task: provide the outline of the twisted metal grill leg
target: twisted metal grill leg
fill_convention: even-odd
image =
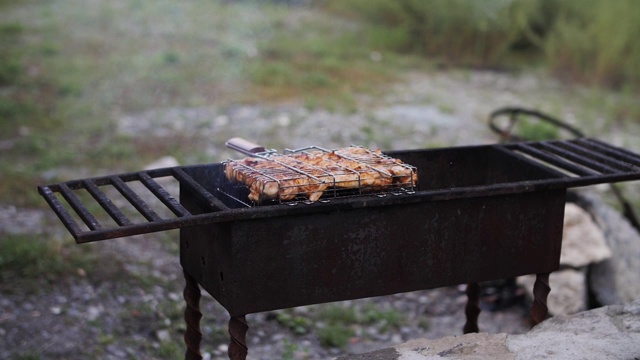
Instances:
[[[246,343],[246,334],[248,327],[245,316],[239,316],[235,317],[231,317],[229,324],[230,344],[228,348],[228,354],[230,360],[245,360],[247,356],[248,350]]]
[[[184,273],[186,283],[183,294],[183,296],[186,302],[186,308],[184,313],[184,317],[186,324],[186,330],[184,336],[184,340],[187,347],[185,354],[185,360],[201,360],[202,356],[200,352],[200,345],[202,337],[202,334],[200,330],[200,321],[202,317],[202,313],[200,312],[199,305],[201,294],[198,282],[185,272]]]
[[[471,333],[475,333],[479,332],[478,323],[478,319],[480,312],[479,302],[480,300],[480,287],[479,283],[467,283],[466,293],[468,300],[465,308],[466,322],[463,328],[463,334]]]
[[[549,273],[542,273],[536,275],[536,280],[534,284],[533,292],[534,298],[532,306],[530,313],[532,326],[534,326],[546,319],[548,315],[547,298],[550,291],[549,280]]]

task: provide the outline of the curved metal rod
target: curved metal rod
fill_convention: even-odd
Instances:
[[[490,129],[499,135],[502,141],[506,142],[528,140],[512,133],[513,128],[521,115],[525,115],[535,119],[543,121],[565,130],[571,134],[576,138],[582,138],[586,136],[582,131],[554,117],[536,110],[517,107],[505,107],[493,111],[489,116],[489,121],[488,125]],[[636,229],[640,230],[640,221],[632,206],[622,193],[622,191],[613,184],[609,184],[613,193],[623,207],[623,214],[631,223]],[[506,127],[500,128],[496,123],[496,119],[502,116],[509,116],[509,122]]]
[[[578,129],[558,119],[544,113],[535,110],[516,107],[506,107],[493,111],[489,116],[489,128],[500,136],[504,141],[513,141],[524,140],[523,138],[513,134],[512,130],[521,115],[526,115],[538,120],[549,123],[557,127],[567,131],[577,138],[585,137],[584,133]],[[500,128],[495,121],[502,116],[509,116],[510,121],[508,126],[504,128]]]

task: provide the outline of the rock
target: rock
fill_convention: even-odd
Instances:
[[[595,219],[603,231],[608,246],[611,250],[612,254],[611,258],[591,266],[589,286],[597,301],[602,305],[606,305],[627,303],[640,298],[640,247],[640,234],[620,213],[604,203],[597,195],[590,193],[580,193],[576,201],[581,206],[587,210]]]
[[[462,336],[451,336],[443,338],[426,346],[418,340],[401,345],[396,349],[403,355],[401,359],[428,359],[451,358],[485,359],[508,360],[515,359],[515,356],[509,352],[505,345],[507,334],[496,334],[478,333],[476,334],[469,334]]]
[[[537,359],[544,358],[573,359],[631,359],[640,355],[640,300],[628,305],[614,305],[580,313],[569,317],[560,316],[549,319],[541,323],[525,335],[508,336],[507,346],[511,352],[517,354],[517,359]]]
[[[555,315],[570,315],[587,309],[587,296],[586,269],[575,270],[573,269],[567,269],[551,273],[549,279],[549,283],[551,290],[547,299],[547,304],[550,314]],[[531,298],[533,298],[532,290],[536,277],[535,275],[526,275],[518,278],[518,283],[522,285],[526,290]]]
[[[161,330],[156,331],[156,338],[161,342],[169,342],[171,339],[171,335],[169,331],[170,330],[163,329]]]
[[[94,321],[103,313],[104,309],[101,304],[97,306],[88,306],[87,308],[86,319],[90,321]]]
[[[594,222],[589,213],[577,205],[572,203],[567,203],[565,207],[563,237],[560,264],[578,268],[594,263],[602,261],[611,257],[611,251],[607,245],[604,234],[598,225]]]
[[[640,300],[627,305],[614,305],[583,312],[574,315],[553,317],[541,323],[526,334],[516,335],[479,333],[445,337],[440,339],[418,339],[390,348],[379,350],[365,354],[342,356],[335,360],[344,360],[385,359],[420,360],[449,358],[462,359],[512,359],[523,360],[551,358],[556,359],[596,359],[601,360],[632,359],[640,355]]]

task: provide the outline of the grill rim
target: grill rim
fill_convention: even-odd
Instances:
[[[523,142],[507,144],[480,145],[434,149],[401,150],[384,152],[388,156],[399,156],[403,154],[420,154],[428,151],[453,149],[475,151],[479,149],[493,149],[514,158],[547,174],[548,178],[521,181],[425,190],[418,189],[413,194],[379,197],[367,194],[361,196],[331,199],[328,203],[316,202],[311,205],[303,204],[296,206],[278,204],[247,208],[229,208],[218,197],[195,180],[190,173],[198,169],[222,167],[222,163],[191,165],[149,170],[68,181],[52,185],[38,186],[38,190],[77,242],[83,243],[214,223],[333,211],[347,211],[355,209],[402,205],[428,201],[443,201],[456,199],[552,190],[640,179],[640,155],[594,139],[583,139],[574,140],[559,140],[539,142]],[[598,156],[629,164],[626,171],[616,171],[609,173],[591,173],[572,177],[528,158],[516,151],[546,144],[558,145],[568,143],[596,147]],[[148,219],[147,223],[133,223],[115,213],[109,213],[109,198],[101,198],[104,194],[92,188],[104,185],[113,185]],[[180,192],[186,192],[205,205],[210,212],[195,215],[188,211],[158,184],[153,179],[159,177],[173,177],[180,185]],[[162,218],[153,212],[137,194],[131,194],[126,183],[132,181],[140,181],[175,214],[174,218]],[[74,199],[73,190],[86,189],[119,226],[111,228],[102,228],[83,204]],[[90,230],[84,231],[54,193],[60,193],[69,203]]]

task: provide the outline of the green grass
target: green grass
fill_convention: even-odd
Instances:
[[[395,331],[407,321],[405,315],[395,310],[385,310],[374,304],[366,304],[362,306],[331,304],[327,305],[319,305],[319,311],[310,315],[298,314],[292,309],[283,310],[277,313],[276,320],[280,325],[286,327],[295,335],[302,335],[314,332],[323,346],[329,347],[344,348],[353,337],[360,336],[356,330],[365,326],[374,327],[381,333]]]
[[[278,313],[276,319],[278,323],[287,328],[295,334],[298,335],[302,335],[307,333],[311,330],[312,326],[312,321],[304,316],[300,316],[296,315],[291,312],[286,311]]]
[[[56,246],[36,243],[32,237],[24,235],[9,235],[4,237],[0,243],[0,273],[4,278],[13,277],[28,277],[47,272],[55,274],[61,271],[65,266],[61,256],[58,256],[60,249]]]
[[[406,322],[406,317],[400,312],[393,310],[385,310],[374,304],[368,304],[359,308],[348,306],[330,305],[323,307],[317,316],[317,320],[322,322],[324,326],[317,329],[318,336],[322,345],[330,347],[344,348],[348,343],[350,339],[356,336],[356,328],[364,326],[375,327],[377,331],[382,333],[397,330],[400,326]]]
[[[603,84],[619,89],[627,87],[636,89],[640,88],[640,49],[637,45],[637,40],[640,33],[640,25],[636,20],[640,15],[640,7],[635,0],[621,0],[610,3],[588,0],[579,2],[563,2],[558,8],[553,30],[544,44],[544,49],[551,67],[559,74],[565,77],[570,76],[590,83]]]
[[[324,327],[317,330],[317,333],[320,340],[321,345],[328,347],[344,348],[348,343],[351,338],[355,336],[355,331],[349,327],[343,324],[329,324]]]
[[[80,269],[89,269],[94,255],[81,249],[70,247],[61,241],[50,239],[43,240],[31,235],[19,235],[1,235],[0,240],[0,279],[2,283],[0,287],[1,291],[12,291],[12,286],[18,282],[23,286],[32,280],[40,286],[47,284],[62,276],[75,274]]]
[[[593,0],[554,1],[546,0],[438,0],[428,1],[402,0],[391,2],[383,0],[330,0],[323,3],[326,9],[350,18],[362,19],[368,24],[363,40],[376,47],[397,52],[422,54],[448,65],[508,68],[518,66],[542,65],[550,71],[566,79],[621,89],[640,90],[640,48],[637,44],[637,39],[640,35],[640,8],[636,0],[620,0],[612,3]]]

